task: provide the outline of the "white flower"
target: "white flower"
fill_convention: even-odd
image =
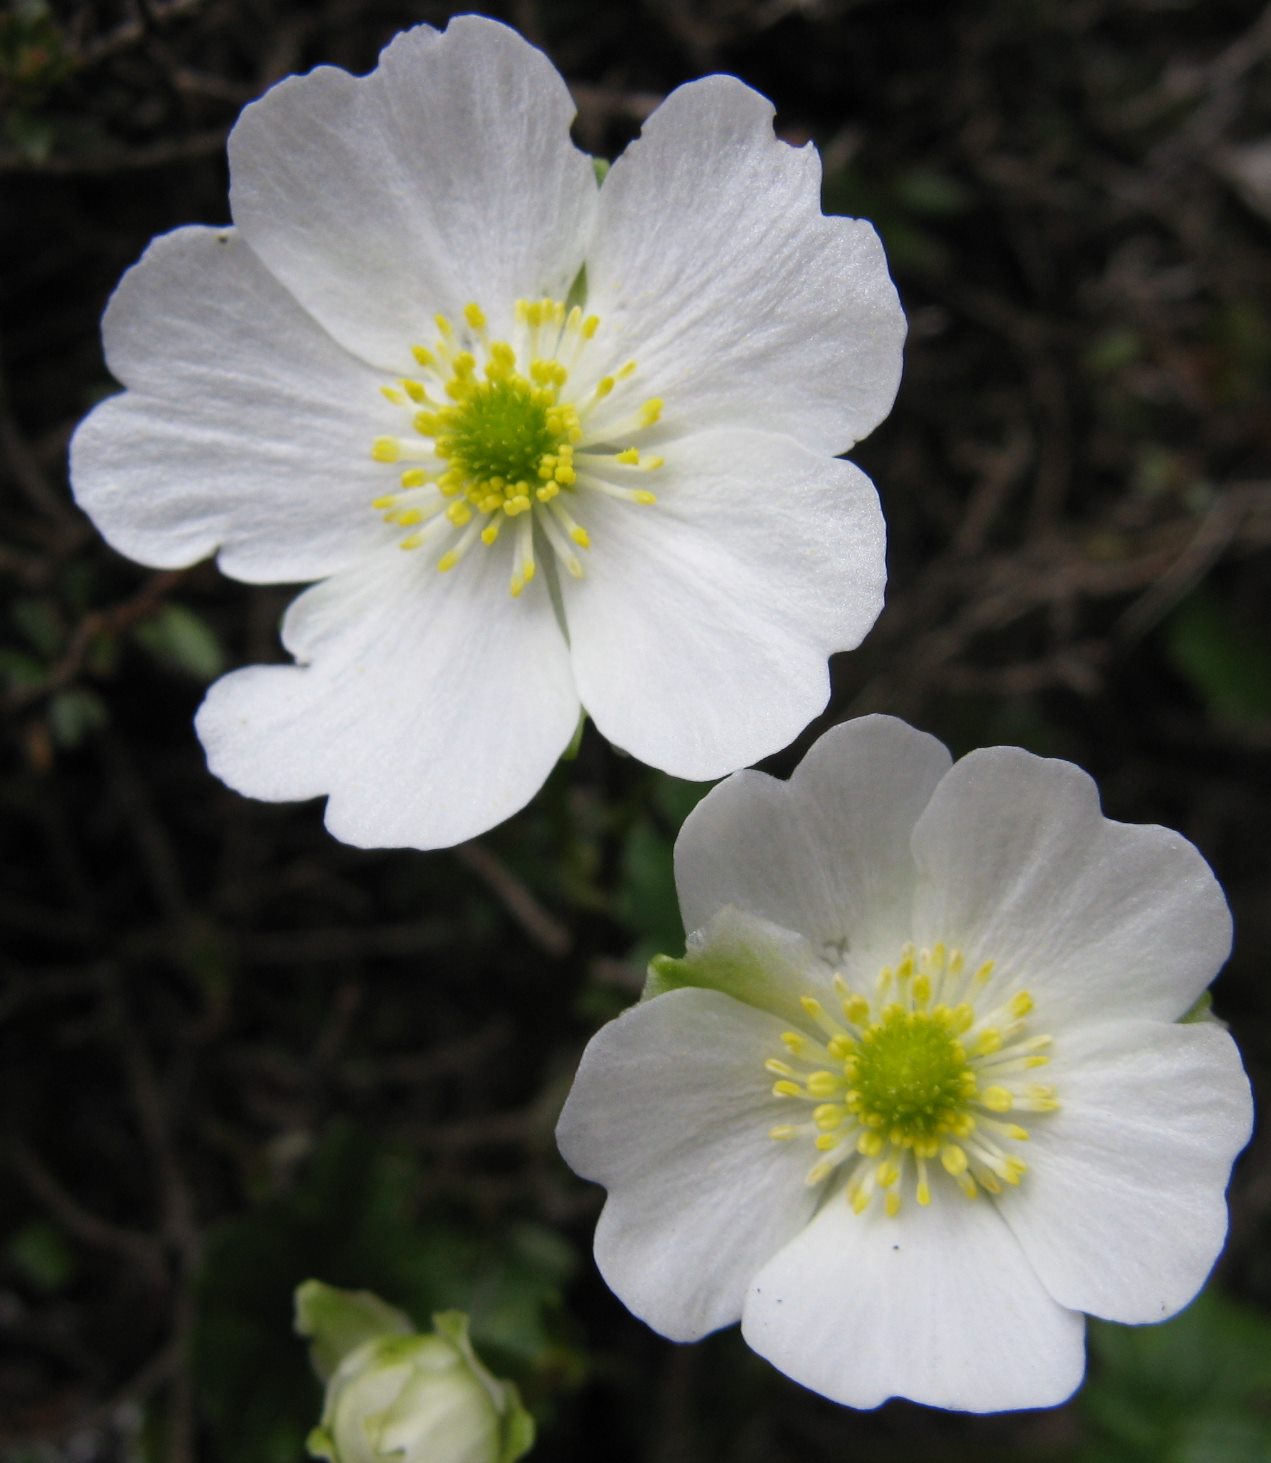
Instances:
[[[498,1381],[481,1363],[470,1344],[467,1317],[456,1310],[435,1315],[433,1333],[414,1333],[409,1318],[369,1293],[341,1291],[312,1280],[304,1283],[296,1293],[297,1330],[314,1339],[313,1360],[326,1385],[322,1421],[307,1440],[310,1455],[337,1463],[516,1463],[534,1444],[534,1424],[512,1384]]]
[[[821,216],[819,158],[773,137],[771,104],[735,79],[718,75],[680,88],[659,108],[598,189],[592,161],[568,139],[573,108],[563,81],[540,53],[496,22],[462,16],[441,34],[424,25],[397,37],[365,79],[328,67],[283,82],[244,112],[230,139],[232,229],[184,228],[157,240],[119,286],[103,321],[108,364],[128,391],[96,408],[75,437],[71,471],[77,499],[117,549],[152,566],[185,566],[216,551],[223,571],[248,582],[317,581],[287,611],[281,635],[298,666],[245,668],[214,685],[197,719],[212,770],[244,794],[275,801],[328,795],[327,827],[355,845],[447,846],[500,822],[531,798],[575,732],[581,705],[610,740],[681,778],[713,778],[784,746],[826,703],[828,652],[858,645],[882,606],[884,530],[874,488],[841,454],[885,416],[897,388],[904,323],[875,232],[866,222]]]
[[[1085,1313],[1132,1324],[1162,1320],[1198,1291],[1224,1242],[1229,1167],[1251,1131],[1251,1095],[1232,1039],[1216,1021],[1180,1024],[1228,955],[1231,920],[1220,888],[1195,848],[1172,831],[1105,820],[1093,782],[1074,766],[1005,747],[977,751],[954,765],[940,743],[888,717],[868,717],[827,732],[787,783],[744,771],[714,789],[687,820],[676,849],[676,875],[690,946],[685,960],[655,960],[648,999],[603,1029],[588,1046],[557,1134],[567,1161],[610,1191],[596,1234],[596,1261],[609,1284],[635,1313],[669,1338],[688,1341],[740,1318],[748,1344],[794,1379],[839,1402],[871,1408],[894,1394],[949,1408],[986,1411],[1057,1404],[1081,1382]]]

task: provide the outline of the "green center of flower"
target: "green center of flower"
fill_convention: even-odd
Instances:
[[[469,487],[485,495],[513,491],[527,495],[544,480],[552,479],[559,460],[573,455],[568,431],[577,425],[577,412],[552,406],[542,398],[547,395],[517,375],[475,384],[461,404],[447,412],[448,422],[437,424],[443,434],[438,436],[436,450]]]
[[[782,1033],[785,1056],[767,1060],[775,1098],[811,1104],[808,1121],[776,1123],[769,1136],[780,1141],[808,1138],[819,1156],[807,1174],[808,1184],[820,1184],[842,1169],[846,1196],[857,1213],[867,1208],[875,1191],[884,1191],[886,1213],[899,1213],[906,1174],[912,1164],[914,1196],[920,1206],[931,1203],[931,1180],[941,1169],[969,1199],[984,1191],[997,1195],[1020,1182],[1028,1167],[1011,1149],[1029,1138],[1027,1129],[998,1115],[1013,1112],[1049,1113],[1059,1107],[1054,1088],[1031,1081],[1031,1072],[1048,1061],[1049,1035],[1030,1035],[1028,1018],[1034,1007],[1029,992],[995,978],[992,960],[968,971],[962,952],[939,945],[919,951],[906,944],[897,965],[881,969],[871,997],[851,988],[840,974],[833,979],[838,1015],[811,994],[801,998],[809,1027]]]
[[[867,1028],[852,1055],[844,1063],[844,1076],[853,1083],[846,1104],[862,1125],[889,1133],[892,1142],[913,1146],[920,1141],[924,1145],[943,1131],[948,1131],[966,1110],[968,1101],[976,1093],[976,1078],[965,1051],[954,1035],[952,1012],[907,1011],[895,1005],[884,1012],[882,1020]]]
[[[586,356],[601,324],[598,317],[547,298],[517,302],[510,339],[490,339],[485,314],[475,302],[466,306],[458,330],[445,315],[435,316],[439,336],[432,347],[411,347],[420,374],[381,388],[387,400],[410,413],[410,434],[376,436],[371,456],[380,463],[404,464],[399,489],[374,499],[386,522],[409,530],[398,542],[406,550],[446,542],[435,566],[443,573],[455,567],[476,541],[492,548],[507,520],[517,520],[509,591],[518,597],[537,574],[536,529],[564,570],[579,579],[585,572],[577,550],[590,548],[589,534],[570,512],[591,492],[645,506],[657,502],[654,494],[631,480],[665,465],[662,456],[645,456],[634,442],[658,423],[664,403],[655,397],[638,404],[628,385],[637,368],[632,360],[611,374],[587,373]]]

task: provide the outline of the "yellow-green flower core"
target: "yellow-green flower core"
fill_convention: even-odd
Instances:
[[[1028,991],[993,982],[994,964],[988,960],[969,972],[962,952],[939,945],[919,951],[907,944],[896,966],[882,968],[871,997],[853,990],[839,974],[833,979],[840,1011],[836,1015],[810,994],[801,999],[809,1029],[782,1033],[785,1055],[767,1060],[775,1097],[811,1104],[809,1120],[775,1124],[769,1135],[778,1141],[809,1139],[818,1156],[806,1178],[814,1186],[842,1171],[847,1199],[859,1214],[881,1190],[888,1215],[898,1214],[912,1165],[913,1195],[920,1206],[931,1203],[931,1179],[942,1171],[971,1199],[983,1189],[995,1195],[1020,1182],[1028,1167],[1012,1150],[1030,1136],[1025,1128],[1000,1116],[1012,1112],[1047,1113],[1059,1107],[1054,1088],[1033,1081],[1030,1074],[1048,1061],[1049,1035],[1030,1035],[1028,1019],[1034,1004]]]
[[[438,335],[433,347],[411,347],[419,373],[381,388],[387,400],[410,414],[409,433],[375,437],[371,455],[377,462],[406,465],[397,489],[374,500],[388,523],[409,530],[398,542],[403,549],[446,544],[435,565],[443,573],[456,566],[476,540],[493,547],[506,520],[517,519],[509,591],[517,597],[536,575],[535,524],[562,567],[576,578],[585,572],[577,550],[590,548],[588,531],[570,512],[588,491],[642,505],[654,504],[655,495],[631,479],[664,466],[663,457],[643,454],[637,442],[657,425],[664,405],[659,397],[638,402],[627,384],[638,370],[633,360],[599,379],[584,365],[587,352],[601,325],[598,317],[547,299],[517,302],[511,338],[490,340],[484,311],[474,302],[466,306],[458,330],[443,314],[435,317]],[[577,394],[570,385],[576,377],[587,384]]]

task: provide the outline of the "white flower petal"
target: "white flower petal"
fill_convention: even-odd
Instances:
[[[876,1205],[858,1217],[840,1195],[831,1199],[813,1222],[762,1269],[746,1297],[741,1329],[750,1346],[793,1379],[838,1403],[869,1409],[896,1395],[943,1408],[980,1412],[1051,1406],[1062,1402],[1080,1383],[1084,1371],[1083,1317],[1058,1305],[1045,1291],[993,1206],[956,1195],[938,1195],[928,1209],[907,1208],[891,1219]]]
[[[949,754],[937,740],[889,716],[869,716],[830,729],[813,745],[786,783],[757,771],[740,771],[711,791],[686,819],[675,848],[676,877],[682,913],[688,930],[703,925],[719,907],[731,903],[805,934],[818,949],[838,960],[842,945],[863,963],[896,959],[899,942],[907,938],[914,877],[910,838],[915,822],[950,763]]]
[[[1016,747],[977,750],[961,760],[941,783],[913,832],[914,856],[924,876],[917,895],[915,940],[959,945],[972,963],[993,958],[1001,981],[1023,982],[1037,996],[1037,1025],[1042,1030],[1123,1016],[1172,1020],[1184,1014],[1214,977],[1230,950],[1232,922],[1221,889],[1198,851],[1183,836],[1162,827],[1122,824],[1103,818],[1094,781],[1070,763],[1034,757]]]
[[[1059,1303],[1113,1320],[1132,1323],[1160,1321],[1184,1307],[1202,1287],[1228,1232],[1224,1193],[1232,1161],[1250,1137],[1252,1098],[1233,1040],[1216,1022],[1170,1025],[1144,1021],[1111,1021],[1058,1039],[1045,1079],[1056,1086],[1063,1107],[1028,1124],[1032,1139],[1020,1150],[1030,1165],[1020,1187],[1004,1195],[999,1207],[1045,1286]]]
[[[596,1234],[596,1262],[608,1284],[634,1313],[671,1340],[691,1340],[738,1319],[746,1286],[760,1265],[807,1221],[818,1195],[803,1182],[811,1164],[808,1148],[768,1137],[772,1124],[789,1120],[789,1107],[772,1097],[763,1062],[779,1050],[783,1021],[712,991],[677,990],[643,1003],[602,1028],[587,1048],[556,1132],[561,1152],[576,1172],[610,1189]]]
[[[440,575],[423,551],[408,553],[389,547],[350,572],[307,590],[288,611],[283,637],[302,667],[250,667],[214,684],[198,714],[197,727],[213,773],[246,795],[277,802],[329,794],[325,823],[336,838],[360,846],[447,847],[484,831],[520,809],[536,793],[575,730],[578,708],[564,643],[548,595],[539,581],[515,601],[507,592],[508,558],[496,550],[476,549],[452,574]]]
[[[82,423],[72,443],[71,473],[76,499],[112,545],[133,559],[159,567],[188,566],[220,548],[219,567],[235,577],[259,582],[318,578],[348,563],[382,534],[370,501],[383,489],[383,468],[370,461],[371,440],[387,407],[378,391],[379,377],[336,345],[265,270],[236,231],[190,227],[156,239],[113,295],[102,325],[108,365],[129,391],[102,404]]]
[[[581,698],[602,734],[643,760],[679,777],[708,780],[757,760],[787,744],[825,704],[829,689],[827,654],[858,645],[881,610],[884,579],[884,526],[873,486],[853,465],[813,454],[787,438],[741,430],[702,434],[675,444],[671,460],[650,484],[659,494],[656,505],[641,506],[585,492],[576,510],[591,539],[584,579],[562,579],[562,595]]]
[[[634,356],[649,393],[665,399],[664,423],[669,434],[749,421],[834,454],[845,451],[887,415],[899,382],[905,323],[876,233],[865,221],[823,217],[820,207],[821,162],[812,146],[796,149],[774,138],[772,103],[730,76],[711,76],[676,90],[645,123],[641,135],[615,163],[601,190],[596,233],[587,255],[588,308],[599,314],[616,359]]]
[[[422,26],[397,36],[366,79],[330,67],[283,81],[243,113],[229,140],[233,219],[272,271],[349,348],[391,370],[407,369],[411,342],[434,337],[433,314],[440,310],[454,318],[470,300],[482,304],[496,332],[504,329],[516,297],[547,293],[563,299],[581,264],[598,195],[591,163],[568,139],[574,108],[563,82],[546,58],[508,28],[478,16],[455,18],[443,34]]]

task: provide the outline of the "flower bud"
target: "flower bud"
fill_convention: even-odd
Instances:
[[[467,1316],[455,1311],[435,1315],[433,1333],[422,1334],[406,1330],[405,1317],[367,1293],[347,1293],[310,1281],[297,1292],[297,1329],[314,1339],[314,1362],[327,1384],[322,1420],[307,1441],[311,1455],[335,1463],[515,1463],[533,1444],[534,1424],[511,1384],[498,1381],[480,1363],[469,1342]]]

